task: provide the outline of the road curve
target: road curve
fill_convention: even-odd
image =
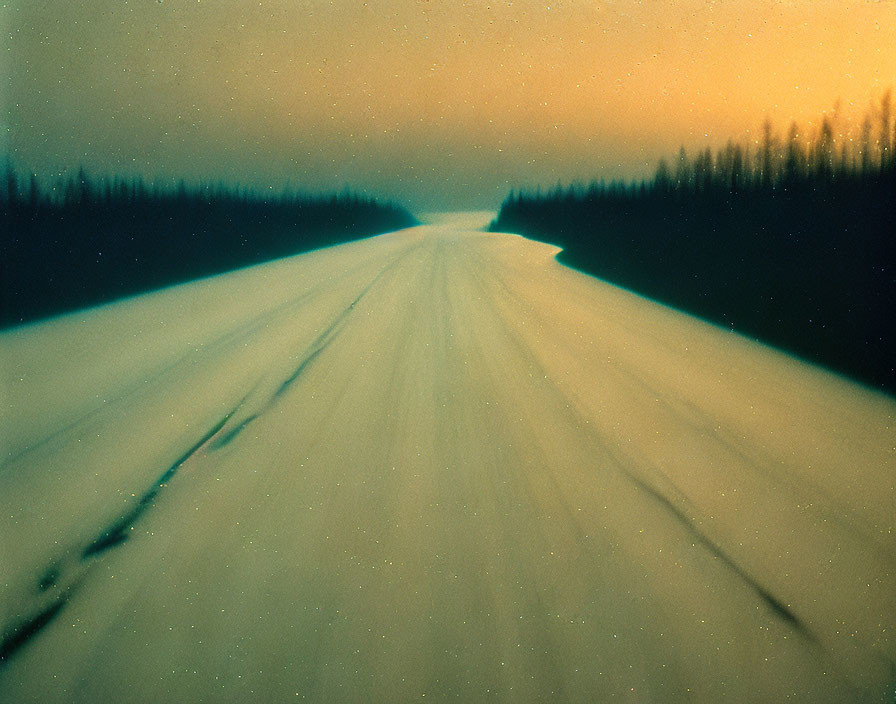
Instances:
[[[12,702],[551,701],[892,701],[896,680],[896,405],[890,398],[555,263],[555,248],[511,235],[469,231],[450,224],[420,227],[252,268],[0,334],[0,700]]]

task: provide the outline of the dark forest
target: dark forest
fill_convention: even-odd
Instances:
[[[321,196],[287,192],[265,195],[240,188],[178,185],[170,188],[146,185],[141,179],[92,179],[83,171],[43,188],[34,176],[22,178],[8,165],[0,205],[0,324],[6,327],[270,260],[363,238],[413,225],[417,222],[404,208],[347,193]]]
[[[896,334],[892,320],[896,306],[896,263],[893,250],[896,237],[896,138],[888,93],[854,132],[827,116],[811,131],[793,124],[782,137],[766,119],[759,139],[747,144],[729,143],[714,154],[708,148],[690,157],[682,147],[675,161],[661,160],[652,179],[639,182],[595,182],[587,187],[560,187],[546,193],[511,193],[490,230],[514,232],[564,248],[557,260],[580,270],[773,345],[892,393],[896,392]]]

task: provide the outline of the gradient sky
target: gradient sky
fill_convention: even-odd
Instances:
[[[660,156],[754,134],[767,114],[782,131],[790,120],[816,121],[838,103],[844,115],[861,113],[896,81],[896,3],[892,1],[770,0],[666,1],[606,0],[598,2],[415,0],[377,2],[261,0],[9,0],[0,3],[3,74],[0,149],[20,168],[46,177],[82,164],[95,173],[141,174],[152,179],[223,180],[279,190],[284,184],[314,190],[343,188],[393,197],[415,210],[496,208],[509,189],[604,177],[639,177],[651,172]]]

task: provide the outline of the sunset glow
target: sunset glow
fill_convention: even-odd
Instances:
[[[82,164],[94,172],[140,173],[149,178],[217,179],[279,189],[286,183],[315,190],[351,186],[374,195],[389,195],[419,209],[495,207],[511,187],[648,174],[662,155],[742,138],[768,115],[782,131],[793,118],[805,125],[839,106],[844,116],[861,115],[896,79],[896,3],[756,0],[709,2],[429,2],[210,2],[175,0],[133,3],[92,0],[77,3],[13,0],[0,9],[6,69],[4,149],[18,166],[46,177]]]

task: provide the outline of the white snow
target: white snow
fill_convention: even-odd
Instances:
[[[489,218],[466,216],[239,271],[0,334],[0,636],[11,654],[0,668],[0,700],[20,702],[172,701],[408,701],[412,699],[605,701],[614,697],[635,701],[884,701],[896,673],[896,438],[893,399],[555,263],[556,249],[515,236],[468,231]],[[14,631],[31,622],[35,634],[16,645]]]

